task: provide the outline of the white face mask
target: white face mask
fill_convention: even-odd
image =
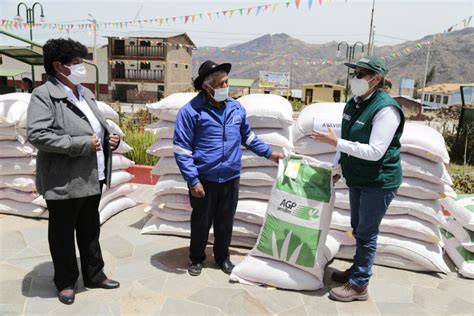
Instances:
[[[225,88],[220,88],[214,89],[214,95],[213,97],[215,101],[220,102],[225,101],[228,97],[229,88],[227,87]]]
[[[368,82],[364,79],[359,79],[355,77],[351,79],[351,90],[353,94],[353,95],[361,97],[359,96],[361,96],[368,92],[370,88],[369,86],[369,82],[373,80],[375,78],[371,78]]]
[[[85,81],[86,77],[86,69],[83,63],[78,64],[69,66],[65,65],[71,72],[70,75],[66,76],[66,77],[69,81],[75,85],[77,85]]]

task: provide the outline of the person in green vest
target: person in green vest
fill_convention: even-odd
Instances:
[[[353,70],[351,84],[353,97],[349,100],[344,109],[341,128],[341,138],[330,128],[328,133],[314,132],[310,135],[315,140],[336,146],[336,153],[334,164],[337,169],[340,163],[343,176],[349,189],[352,233],[356,240],[356,251],[353,261],[353,265],[345,271],[335,271],[332,276],[333,280],[344,284],[331,290],[329,297],[338,301],[349,302],[355,300],[368,300],[368,285],[375,257],[380,223],[397,191],[402,181],[402,171],[400,161],[400,138],[402,134],[405,120],[402,110],[395,100],[383,90],[384,80],[387,70],[384,59],[374,56],[369,56],[361,59],[355,63],[344,63]],[[333,178],[336,183],[340,177],[337,173]]]

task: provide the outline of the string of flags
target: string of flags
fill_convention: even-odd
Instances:
[[[281,57],[281,59],[277,61],[245,61],[245,57],[238,61],[234,61],[233,64],[244,65],[248,64],[261,65],[309,65],[307,66],[316,65],[338,65],[343,64],[346,60],[337,58],[333,59],[321,58],[316,59],[311,57],[291,57],[291,54],[282,54],[278,55],[271,53],[260,51],[254,51],[240,50],[233,48],[216,48],[204,47],[199,50],[207,50],[211,52],[216,52],[216,51],[233,53],[241,55],[242,54],[249,54],[264,59],[270,56],[277,57]],[[432,44],[428,41],[425,41],[418,43],[411,47],[407,47],[400,50],[392,52],[386,55],[382,56],[387,62],[410,54],[415,51],[423,49]],[[356,59],[363,57],[362,52]],[[196,65],[200,63],[198,60],[193,63]]]
[[[251,7],[232,9],[203,13],[198,13],[189,15],[166,17],[128,21],[104,22],[96,23],[92,22],[84,23],[37,23],[29,25],[28,23],[17,20],[2,19],[0,27],[6,29],[17,30],[33,28],[44,29],[51,29],[69,33],[72,30],[86,30],[116,28],[122,29],[132,27],[139,27],[145,25],[160,25],[174,23],[182,23],[186,24],[190,23],[194,23],[198,20],[208,19],[210,21],[217,19],[233,18],[235,16],[248,16],[253,15],[258,16],[263,13],[273,13],[279,8],[284,8],[288,9],[293,2],[297,10],[301,7],[301,0],[294,0],[284,2],[263,4]],[[312,9],[314,0],[306,0],[308,10]],[[318,0],[320,7],[324,4],[332,3],[332,0]]]
[[[445,34],[449,33],[458,28],[458,27],[465,28],[469,26],[472,21],[473,17],[473,15],[467,17],[456,23],[452,25],[442,32]]]

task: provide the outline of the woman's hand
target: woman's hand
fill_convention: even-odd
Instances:
[[[328,128],[328,133],[324,133],[315,131],[313,131],[310,135],[311,138],[324,143],[335,146],[336,147],[339,138],[332,128]]]
[[[100,141],[96,134],[94,133],[91,138],[92,148],[91,146],[91,151],[93,152],[97,152],[102,150],[101,142]]]
[[[111,134],[109,137],[109,143],[112,151],[114,151],[117,147],[120,141],[120,139],[118,135],[116,134]]]

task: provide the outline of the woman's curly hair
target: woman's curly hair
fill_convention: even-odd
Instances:
[[[63,64],[67,64],[71,62],[75,57],[85,58],[88,53],[87,47],[80,43],[71,39],[66,39],[61,38],[57,39],[49,39],[43,47],[43,51],[44,67],[47,74],[53,76],[56,74],[53,66],[53,62],[58,61]]]

